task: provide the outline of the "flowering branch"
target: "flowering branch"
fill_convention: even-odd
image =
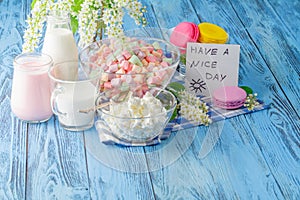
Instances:
[[[182,84],[175,82],[171,82],[173,83],[168,84],[167,89],[173,93],[176,97],[178,101],[177,110],[174,112],[178,113],[177,112],[183,117],[190,121],[198,123],[203,124],[207,127],[212,121],[209,115],[208,116],[209,108],[205,102],[204,102],[199,98],[194,95],[187,92]]]
[[[43,28],[48,13],[54,11],[61,11],[69,13],[71,17],[71,24],[73,32],[79,31],[78,32],[80,38],[79,42],[79,46],[82,47],[94,41],[95,39],[95,35],[100,34],[100,39],[102,39],[102,33],[106,34],[109,37],[116,37],[123,34],[122,24],[123,26],[123,18],[125,14],[124,9],[132,17],[137,25],[146,25],[146,20],[142,15],[147,11],[138,0],[34,0],[32,3],[32,9],[27,21],[27,29],[25,30],[24,37],[23,52],[33,52],[38,46],[38,44],[42,36]]]
[[[27,29],[25,32],[23,37],[25,41],[23,44],[22,49],[23,47],[23,52],[32,52],[38,47],[38,43],[41,37],[42,37],[42,33],[43,25],[46,19],[47,8],[48,2],[46,1],[40,1],[35,3],[35,5],[31,11],[31,16],[33,17],[29,17],[26,21],[28,25]]]
[[[212,121],[207,113],[208,113],[209,109],[209,108],[204,101],[203,103],[199,98],[192,94],[191,94],[184,90],[185,91],[181,91],[177,94],[179,94],[178,99],[179,97],[179,106],[180,108],[179,112],[182,116],[188,120],[202,124],[208,126]]]
[[[255,94],[248,94],[244,105],[249,111],[253,110],[255,107],[259,105],[259,102],[257,100],[257,93],[253,93]]]

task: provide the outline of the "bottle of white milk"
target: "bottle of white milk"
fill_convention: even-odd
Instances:
[[[43,44],[42,53],[47,54],[51,56],[54,64],[66,61],[74,60],[78,60],[78,51],[74,37],[71,28],[70,23],[70,19],[69,15],[61,12],[52,13],[48,15],[47,22],[47,26]]]

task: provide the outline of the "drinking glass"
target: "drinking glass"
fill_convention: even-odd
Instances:
[[[27,122],[31,123],[35,123],[47,121],[53,114],[51,109],[50,102],[51,91],[50,90],[50,80],[47,74],[49,67],[51,67],[53,63],[51,57],[45,54],[39,53],[24,53],[16,57],[13,62],[14,70],[12,87],[11,100],[11,108],[13,113],[20,119]]]
[[[99,79],[101,76],[101,72],[100,68],[96,65],[92,63],[80,63],[77,61],[67,61],[65,62],[58,63],[51,67],[48,74],[51,80],[52,89],[51,102],[52,109],[54,114],[57,115],[60,124],[64,129],[72,131],[80,131],[88,129],[92,127],[94,123],[95,105],[95,100],[98,94],[99,90]]]

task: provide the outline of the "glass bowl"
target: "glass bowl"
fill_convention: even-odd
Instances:
[[[101,95],[96,103],[102,107],[97,110],[98,119],[97,122],[98,132],[108,132],[115,137],[126,142],[135,143],[145,143],[150,141],[162,134],[173,113],[177,103],[175,96],[170,92],[161,88],[151,88],[143,97],[137,96],[130,92],[127,97],[122,101],[118,102]]]
[[[177,70],[179,73],[179,75],[185,76],[186,70],[186,48],[184,47],[177,46],[170,41],[170,38],[175,28],[175,27],[168,29],[164,28],[148,27],[144,27],[142,28],[135,29],[124,31],[125,35],[129,36],[148,37],[152,37],[161,39],[171,43],[171,44],[175,46],[179,49],[180,53],[180,60]],[[186,36],[183,34],[182,33],[181,42],[187,41],[186,40]],[[180,35],[180,33],[177,33],[177,35]]]
[[[180,52],[178,48],[165,40],[147,37],[124,37],[126,38],[114,39],[104,39],[93,43],[86,47],[80,52],[79,56],[80,62],[90,62],[94,63],[104,71],[101,76],[100,81],[100,90],[102,94],[109,98],[130,92],[134,93],[134,95],[141,97],[150,89],[154,87],[158,87],[164,89],[170,82],[174,74],[179,63],[180,56]]]

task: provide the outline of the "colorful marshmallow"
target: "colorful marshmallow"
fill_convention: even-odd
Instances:
[[[90,56],[90,60],[97,64],[102,68],[104,72],[101,78],[101,88],[103,91],[110,90],[117,90],[109,93],[115,93],[117,91],[129,89],[141,96],[146,93],[149,88],[148,85],[161,87],[160,86],[165,82],[169,81],[175,70],[172,68],[167,68],[173,64],[172,53],[170,52],[164,52],[159,42],[154,42],[152,45],[141,40],[130,38],[127,46],[124,46],[118,41],[111,40],[109,45],[107,44],[103,44],[96,53]]]

